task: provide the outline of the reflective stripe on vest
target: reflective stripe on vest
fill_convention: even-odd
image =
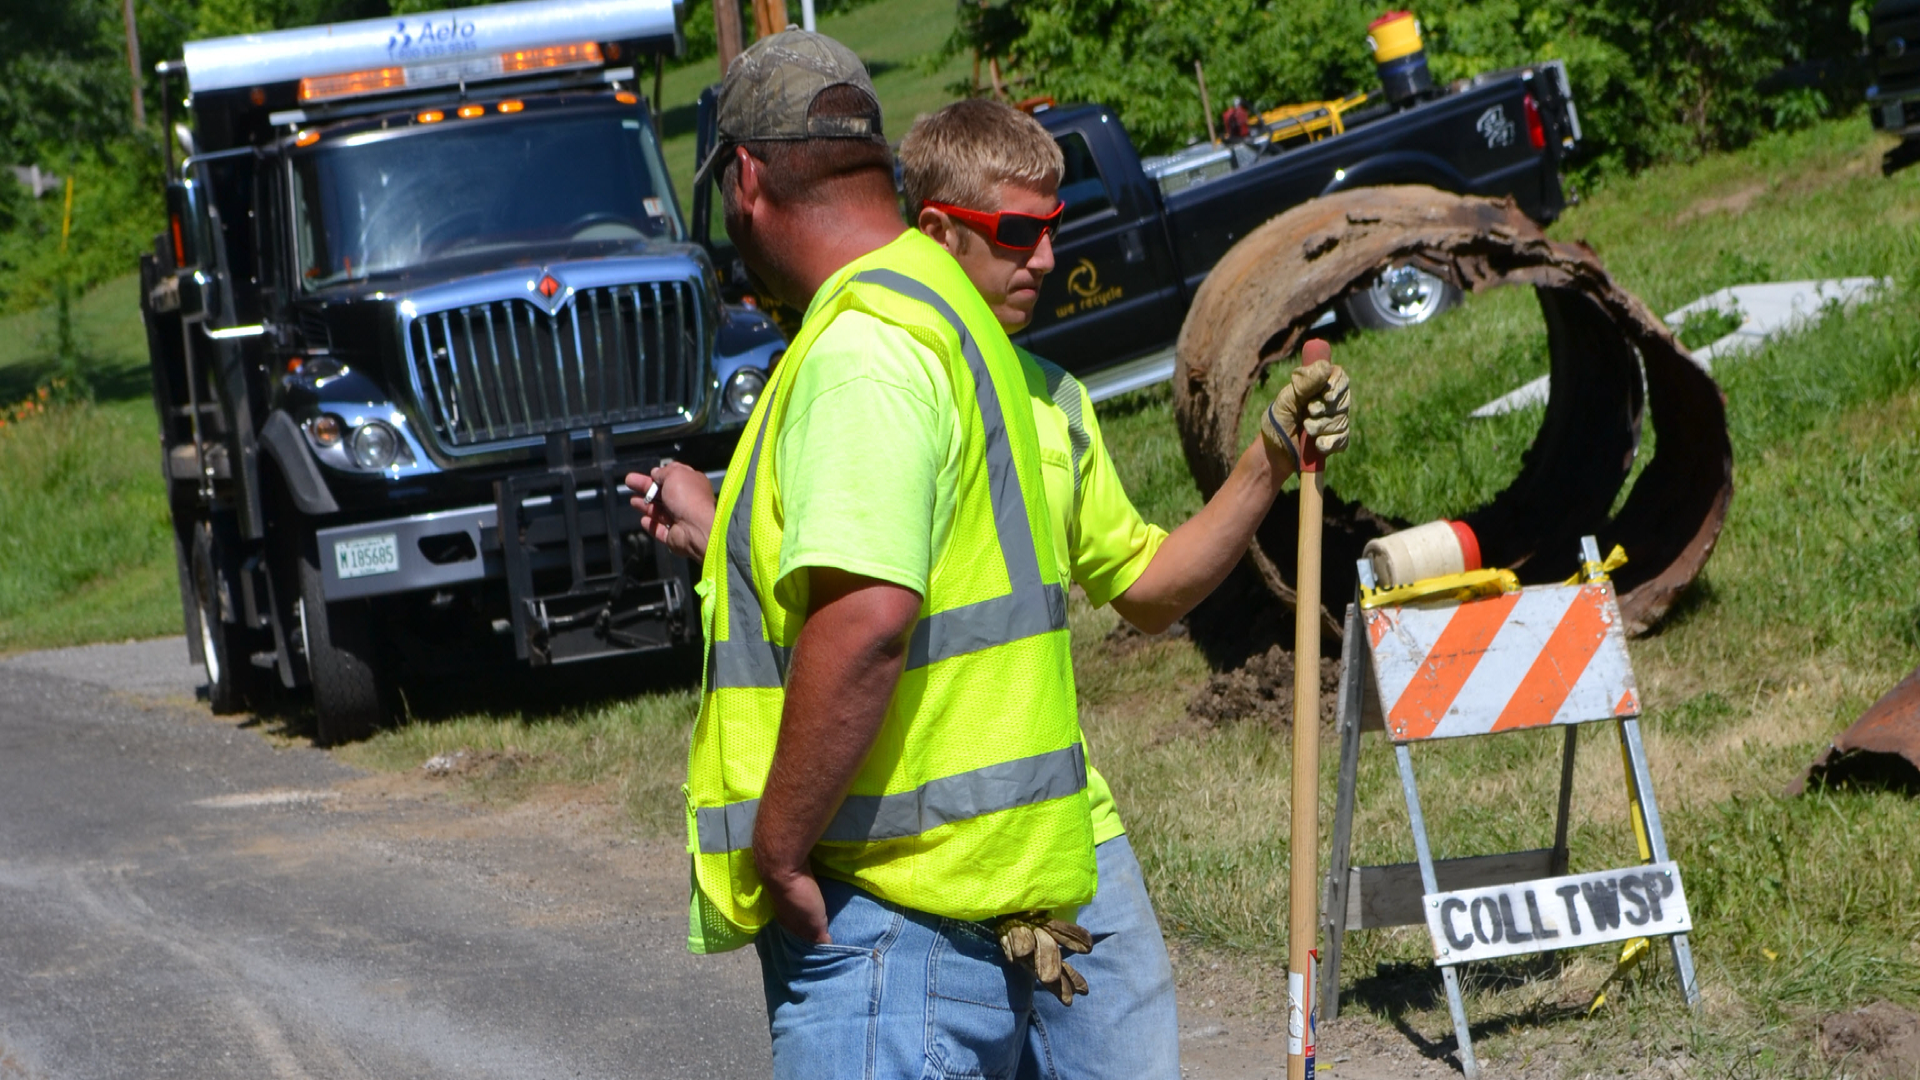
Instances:
[[[728,522],[726,558],[729,638],[714,642],[710,675],[712,688],[782,688],[791,654],[788,648],[777,646],[766,639],[761,607],[751,585],[751,508],[766,426],[766,417],[756,432],[745,479]]]
[[[1067,627],[1065,589],[1043,582],[1001,406],[982,352],[957,312],[928,286],[894,270],[876,269],[857,273],[849,282],[878,286],[932,307],[955,331],[974,383],[985,436],[984,450],[997,538],[1011,589],[1002,596],[931,614],[917,621],[908,645],[907,670]],[[756,432],[746,477],[727,525],[727,552],[729,637],[714,642],[710,690],[782,687],[791,650],[766,640],[761,605],[751,586],[751,506],[770,408]]]
[[[933,780],[911,790],[887,795],[848,795],[832,818],[819,842],[874,842],[916,836],[946,824],[1075,794],[1087,785],[1087,768],[1081,743],[1060,749]],[[716,807],[700,807],[695,810],[699,851],[704,854],[723,854],[749,848],[760,799],[751,799]]]

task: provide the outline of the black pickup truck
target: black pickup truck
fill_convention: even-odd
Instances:
[[[1035,114],[1064,150],[1063,219],[1054,243],[1056,269],[1046,280],[1033,324],[1014,339],[1079,375],[1096,401],[1164,380],[1173,372],[1173,344],[1200,283],[1232,245],[1267,220],[1313,198],[1359,186],[1418,183],[1465,195],[1512,196],[1527,214],[1544,225],[1567,205],[1558,167],[1582,138],[1563,63],[1552,61],[1483,75],[1445,88],[1383,101],[1379,90],[1338,101],[1274,111],[1256,120],[1250,137],[1221,144],[1201,144],[1170,156],[1141,158],[1115,111],[1099,104],[1041,108]],[[1423,322],[1459,302],[1457,288],[1412,266],[1395,266],[1357,290],[1339,305],[1351,324],[1383,330]],[[712,182],[692,192],[694,240],[709,248],[716,266],[731,267],[729,290],[745,291],[745,274],[720,227]],[[703,157],[713,142],[717,86],[700,96],[696,154]]]
[[[1558,166],[1581,136],[1563,65],[1556,61],[1477,77],[1400,108],[1361,105],[1318,139],[1255,139],[1228,145],[1200,145],[1168,157],[1141,159],[1114,110],[1098,104],[1048,108],[1035,115],[1060,143],[1067,163],[1060,193],[1066,209],[1054,247],[1057,267],[1044,284],[1034,323],[1015,340],[1081,376],[1098,398],[1164,379],[1172,370],[1171,349],[1198,285],[1233,244],[1269,219],[1309,199],[1359,186],[1420,183],[1460,194],[1513,197],[1530,218],[1550,223],[1566,205]],[[1459,301],[1453,286],[1412,267],[1393,267],[1343,301],[1344,314],[1357,326],[1385,328],[1425,321]]]
[[[1885,155],[1882,168],[1887,176],[1920,160],[1920,0],[1878,0],[1870,15],[1869,42],[1875,80],[1866,96],[1873,127],[1902,138],[1902,142]]]

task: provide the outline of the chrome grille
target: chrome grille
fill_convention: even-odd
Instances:
[[[434,435],[446,447],[473,447],[603,424],[626,425],[683,421],[695,413],[703,395],[704,349],[708,320],[695,286],[683,280],[580,289],[553,315],[531,301],[511,298],[416,315],[406,331],[410,361]]]

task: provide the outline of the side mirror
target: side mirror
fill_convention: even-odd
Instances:
[[[200,189],[193,181],[176,181],[168,184],[166,192],[167,222],[167,236],[176,269],[185,269],[200,266],[204,252],[201,223],[204,219]]]

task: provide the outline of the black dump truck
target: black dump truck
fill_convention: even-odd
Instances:
[[[634,72],[683,47],[673,0],[547,0],[194,42],[162,74],[186,77],[186,123],[168,122],[186,156],[167,163],[167,226],[141,264],[143,302],[191,659],[205,666],[214,710],[236,711],[283,690],[310,687],[321,742],[358,738],[394,715],[396,675],[455,663],[555,664],[694,642],[700,634],[693,569],[642,535],[620,478],[672,458],[718,475],[784,341],[760,313],[722,303],[709,257],[689,238],[660,153],[654,117]]]
[[[1887,176],[1920,160],[1920,0],[1878,0],[1870,14],[1869,46],[1875,83],[1866,92],[1872,127],[1901,137],[1902,141],[1884,156],[1882,167]]]

